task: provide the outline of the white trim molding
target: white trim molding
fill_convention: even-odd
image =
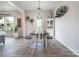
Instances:
[[[79,56],[79,54],[72,49],[66,45],[63,41],[56,39],[57,40],[66,47],[76,55]]]

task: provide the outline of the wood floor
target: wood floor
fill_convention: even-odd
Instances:
[[[64,46],[59,42],[58,41],[53,39],[51,40],[49,40],[48,48],[44,48],[43,44],[41,43],[37,43],[37,47],[34,43],[30,45],[30,40],[28,39],[15,39],[11,37],[7,37],[6,40],[5,45],[0,44],[0,57],[78,57],[76,55]]]

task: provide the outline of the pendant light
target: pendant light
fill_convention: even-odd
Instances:
[[[37,18],[40,19],[42,18],[40,14],[41,13],[40,2],[39,0],[38,3],[38,9],[37,7],[38,14]]]

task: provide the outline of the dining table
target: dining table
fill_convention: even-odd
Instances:
[[[47,40],[48,33],[46,32],[42,33],[31,33],[32,37],[33,37],[36,44],[38,43],[38,40],[43,40],[43,44],[46,49],[48,45],[48,38]]]

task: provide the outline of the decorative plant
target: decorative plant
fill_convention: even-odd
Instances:
[[[18,26],[16,25],[14,29],[14,32],[17,33],[18,31]]]
[[[10,31],[13,31],[13,29],[12,27]]]
[[[32,19],[31,18],[30,23],[33,23],[34,20]]]
[[[7,30],[9,31],[13,31],[13,29],[12,24],[8,23],[7,24]]]
[[[59,17],[57,18],[64,16],[64,14],[68,11],[68,7],[66,6],[59,6],[61,7],[57,9],[56,13],[56,17]]]
[[[18,28],[17,24],[14,28],[14,37],[17,38],[18,38]]]
[[[0,17],[1,20],[3,18],[1,17]]]
[[[10,26],[10,23],[7,23],[7,26]]]
[[[31,19],[30,18],[28,15],[26,18],[27,21]]]
[[[3,24],[0,25],[1,26],[3,27],[5,25]]]
[[[30,19],[29,15],[28,17],[27,15],[27,19]]]

